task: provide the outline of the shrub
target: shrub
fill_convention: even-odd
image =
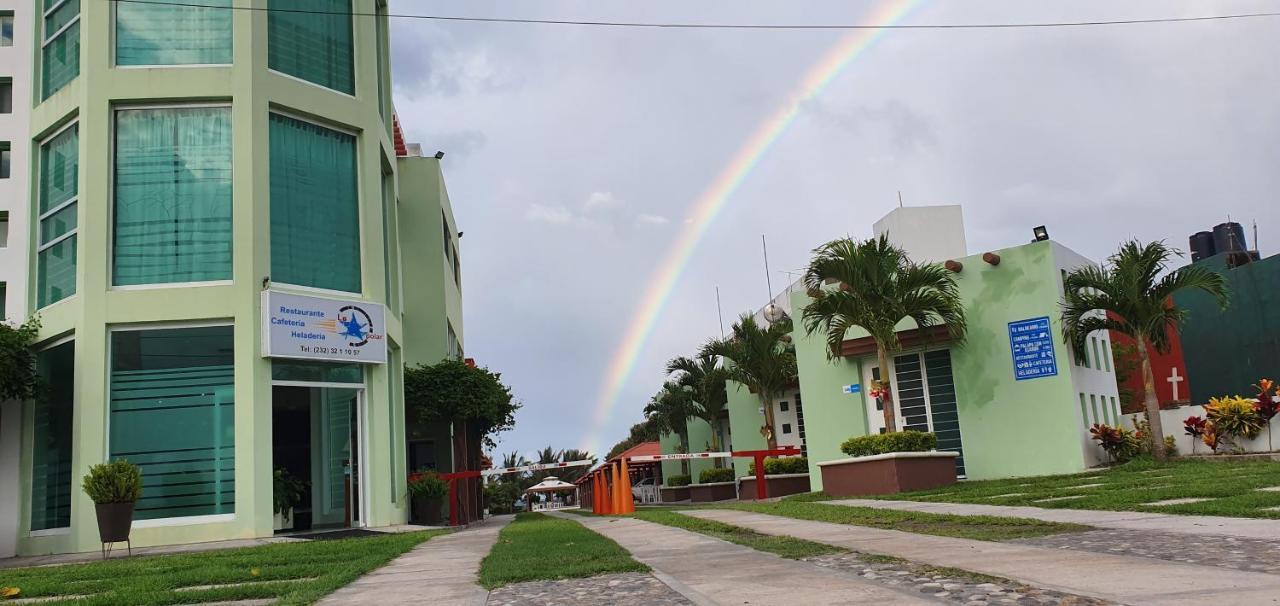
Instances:
[[[853,457],[900,452],[922,452],[937,449],[937,438],[935,434],[908,430],[906,431],[853,437],[843,443],[840,450]]]
[[[669,487],[677,487],[688,486],[692,481],[691,475],[685,474],[680,475],[674,475],[668,476],[665,480],[665,485]]]
[[[134,503],[140,498],[142,489],[140,470],[137,466],[123,459],[119,459],[115,462],[93,465],[82,481],[83,490],[95,504]]]
[[[699,475],[699,483],[732,482],[735,478],[735,474],[732,468],[727,467],[725,468],[716,468],[704,469]]]
[[[1090,433],[1109,456],[1113,462],[1122,463],[1129,461],[1142,452],[1143,446],[1143,441],[1138,433],[1123,427],[1115,427],[1103,424],[1093,424],[1090,429]]]
[[[1145,415],[1140,415],[1136,414],[1131,417],[1135,427],[1134,437],[1139,441],[1139,454],[1151,454],[1150,441],[1146,437],[1150,429],[1150,424]],[[1165,451],[1168,456],[1177,456],[1178,453],[1175,436],[1165,435],[1164,440]],[[1184,421],[1184,430],[1189,431],[1186,427],[1186,423]]]
[[[308,483],[293,477],[284,467],[276,467],[273,474],[273,509],[274,513],[287,516],[290,509],[301,503]]]
[[[791,457],[772,457],[766,458],[764,464],[766,475],[791,474],[809,473],[807,457],[799,456],[793,456]],[[749,475],[755,476],[756,472],[755,465],[753,461],[749,466]]]
[[[1225,397],[1219,398],[1211,398],[1209,403],[1205,405],[1206,417],[1213,424],[1219,437],[1236,438],[1242,436],[1251,439],[1259,436],[1264,424],[1255,407],[1256,400],[1245,398],[1239,396]]]
[[[448,493],[448,484],[437,472],[429,470],[423,470],[410,475],[408,481],[408,492],[410,496],[431,499],[443,499]]]

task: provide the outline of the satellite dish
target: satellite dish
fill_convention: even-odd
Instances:
[[[778,305],[771,303],[764,307],[763,312],[764,318],[771,324],[779,321],[787,317],[786,312]]]

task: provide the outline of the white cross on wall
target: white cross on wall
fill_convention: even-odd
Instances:
[[[1179,388],[1178,384],[1184,380],[1184,377],[1179,376],[1177,367],[1173,367],[1172,366],[1170,376],[1165,380],[1170,383],[1172,387],[1172,401],[1179,401]]]

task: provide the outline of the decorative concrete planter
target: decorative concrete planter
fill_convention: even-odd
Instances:
[[[765,476],[765,480],[768,498],[811,492],[809,473],[800,474],[774,474]],[[745,501],[756,499],[756,476],[746,476],[738,479],[739,484],[738,489],[739,499]]]
[[[283,513],[274,513],[273,522],[273,527],[274,531],[289,530],[293,529],[294,523],[293,508],[290,508]]]
[[[931,451],[891,453],[844,459],[818,463],[821,472],[824,493],[834,496],[878,495],[930,489],[952,484],[956,481],[955,459],[960,454],[953,452]]]
[[[414,496],[411,500],[411,512],[412,522],[415,524],[431,526],[438,526],[443,524],[444,518],[443,508],[444,504],[444,499],[440,498],[430,498],[418,496]]]
[[[682,486],[668,486],[664,485],[660,487],[660,500],[664,503],[672,503],[690,500],[690,488],[688,485]]]
[[[693,484],[689,486],[689,497],[691,502],[699,503],[702,502],[713,502],[727,500],[732,500],[737,498],[737,481],[731,481],[729,482],[719,482],[713,483]]]

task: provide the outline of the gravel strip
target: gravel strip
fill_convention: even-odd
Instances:
[[[858,575],[862,578],[891,586],[917,590],[922,594],[946,601],[967,606],[1007,605],[1028,606],[1062,605],[1083,606],[1099,606],[1115,604],[1105,600],[1030,587],[1016,582],[955,570],[939,569],[892,558],[852,553],[814,557],[803,560],[817,565]]]
[[[490,592],[487,606],[546,606],[568,604],[580,605],[655,606],[691,605],[693,604],[649,573],[621,573],[582,578],[517,583],[500,587]]]
[[[1113,529],[1101,529],[1079,533],[1071,533],[1038,538],[1012,540],[1008,542],[1053,548],[1070,549],[1142,557],[1234,569],[1243,571],[1280,574],[1280,544],[1271,541],[1214,535],[1167,533]]]

